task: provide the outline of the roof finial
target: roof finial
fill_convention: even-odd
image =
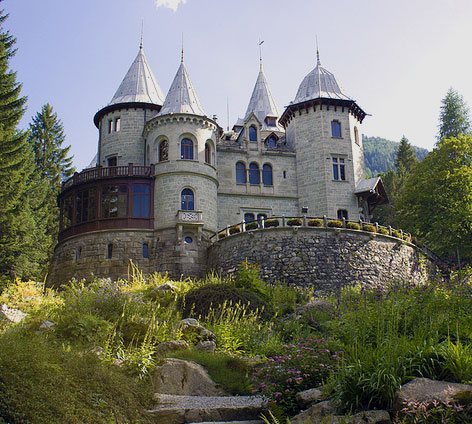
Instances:
[[[140,43],[140,47],[139,47],[141,51],[143,48],[143,31],[144,19],[142,19],[141,30],[141,36]]]
[[[260,56],[260,71],[262,71],[262,48],[261,46],[264,42],[264,40],[261,41],[259,38],[259,42],[258,46],[259,44]]]
[[[181,63],[185,62],[184,61],[184,35],[182,31],[182,42],[181,57]]]
[[[317,66],[320,66],[321,65],[320,61],[319,54],[318,44],[317,35],[315,35],[316,41],[316,45],[317,61]]]

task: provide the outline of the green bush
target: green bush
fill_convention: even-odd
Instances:
[[[253,230],[258,228],[259,226],[257,221],[253,221],[248,223],[245,225],[246,230]]]
[[[337,228],[342,228],[343,226],[343,225],[342,221],[338,220],[329,220],[327,224],[328,227]]]
[[[373,225],[367,224],[363,224],[363,229],[364,231],[376,233],[377,231],[375,226]]]
[[[308,226],[315,227],[322,227],[323,225],[323,221],[320,219],[310,219],[308,222]]]
[[[250,394],[252,389],[251,382],[248,376],[248,366],[245,361],[233,355],[222,353],[214,353],[190,349],[186,349],[173,352],[168,354],[169,357],[192,361],[197,363],[204,367],[208,372],[211,378],[227,393],[233,395],[246,395]]]
[[[359,224],[355,222],[347,222],[346,224],[346,228],[350,229],[359,230],[360,230],[360,224]]]
[[[279,220],[274,218],[268,218],[270,219],[266,219],[264,225],[265,228],[274,227],[278,227],[279,225]]]
[[[398,238],[400,238],[401,240],[402,236],[401,232],[396,230],[392,230],[392,236]]]
[[[385,235],[389,235],[389,230],[387,228],[383,227],[379,227],[378,232],[380,234]]]
[[[298,218],[291,218],[287,220],[287,225],[290,226],[301,226],[302,224],[302,219]]]

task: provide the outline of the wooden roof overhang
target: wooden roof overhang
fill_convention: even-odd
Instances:
[[[361,192],[355,193],[358,198],[358,206],[362,208],[367,201],[368,207],[368,213],[371,214],[377,206],[388,204],[389,200],[384,187],[381,179],[379,178],[377,183],[372,189]]]
[[[325,105],[328,111],[332,106],[335,111],[340,107],[343,113],[346,109],[362,123],[363,120],[367,114],[360,108],[354,100],[337,99],[329,98],[316,98],[303,102],[289,105],[285,110],[279,120],[279,122],[285,129],[288,124],[298,112],[300,116],[303,110],[305,110],[307,114],[311,107],[315,112],[319,106],[320,110]]]

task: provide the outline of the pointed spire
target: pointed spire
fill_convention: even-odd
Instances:
[[[162,105],[164,101],[164,95],[158,83],[144,54],[142,46],[142,38],[140,48],[136,58],[130,67],[109,105],[123,103],[135,102]]]
[[[316,46],[317,62],[317,66],[321,66],[319,52],[318,44],[317,35],[316,37]]]
[[[159,114],[163,115],[171,113],[186,113],[204,116],[206,116],[205,112],[204,112],[184,64],[183,59],[183,52],[182,54],[182,61],[175,77],[167,95],[162,108]]]
[[[182,31],[182,42],[181,57],[181,63],[184,63],[184,36]]]
[[[143,48],[143,28],[144,22],[142,19],[141,32],[140,47],[139,47],[141,51]]]
[[[278,108],[272,95],[267,81],[262,68],[262,61],[261,66],[250,100],[245,116],[244,121],[248,118],[251,113],[254,113],[261,123],[264,130],[270,129],[275,130],[280,130],[277,123],[275,126],[267,126],[266,117],[278,118],[279,116]]]
[[[260,59],[260,71],[262,72],[263,67],[262,66],[262,48],[261,46],[264,42],[264,40],[259,40],[259,44],[257,45],[259,45]]]

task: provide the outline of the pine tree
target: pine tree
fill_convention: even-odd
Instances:
[[[63,124],[49,103],[46,103],[33,119],[33,123],[30,126],[30,133],[28,138],[34,149],[36,165],[42,179],[49,181],[52,193],[57,195],[61,186],[61,181],[72,175],[75,171],[72,165],[72,157],[67,156],[71,146],[63,148],[62,145],[65,139]]]
[[[400,144],[396,153],[395,165],[398,174],[402,170],[408,173],[412,172],[412,171],[418,162],[415,152],[408,140],[404,135],[400,142]]]
[[[439,127],[438,142],[446,138],[457,137],[461,134],[469,134],[471,129],[468,107],[463,98],[458,92],[451,88],[450,88],[442,102],[439,120],[440,122]]]
[[[2,26],[8,15],[0,10],[0,213],[0,279],[18,277],[37,277],[45,263],[45,256],[41,249],[41,244],[44,240],[44,233],[38,230],[39,219],[34,215],[44,198],[44,188],[35,173],[34,154],[28,141],[26,132],[17,130],[18,124],[24,112],[26,97],[21,96],[21,84],[16,82],[16,74],[9,69],[9,61],[15,53],[14,46],[15,38],[3,30]]]

